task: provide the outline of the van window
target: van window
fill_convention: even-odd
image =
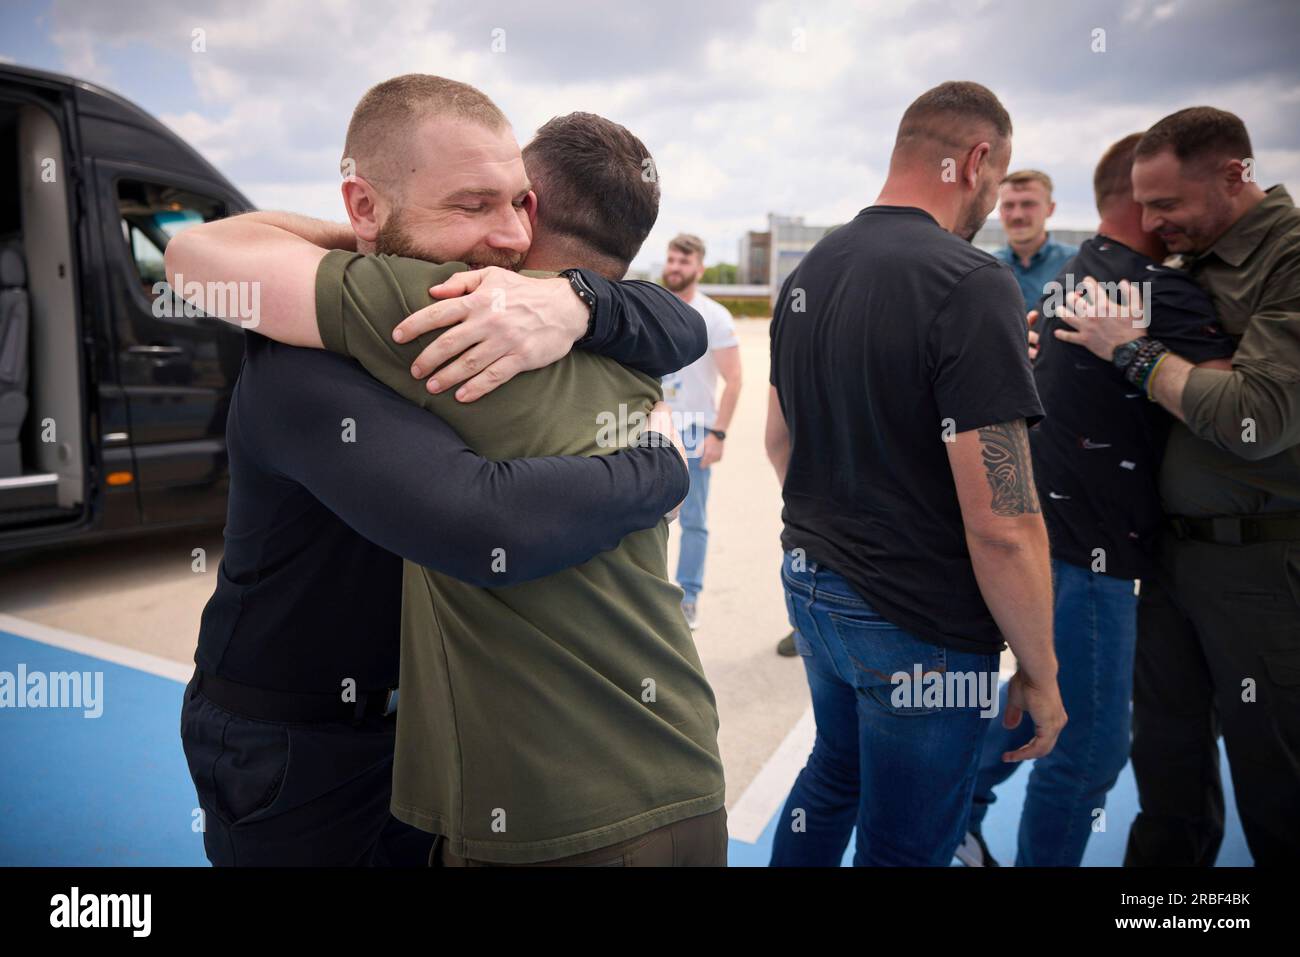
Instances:
[[[163,255],[169,239],[186,227],[220,218],[225,214],[223,204],[216,200],[192,192],[161,184],[123,179],[118,181],[118,197],[122,232],[145,295],[152,298],[155,283],[165,282]]]

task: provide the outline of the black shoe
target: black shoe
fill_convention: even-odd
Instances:
[[[780,640],[776,649],[778,654],[785,657],[796,657],[798,654],[794,639],[795,632],[792,630],[789,634]]]

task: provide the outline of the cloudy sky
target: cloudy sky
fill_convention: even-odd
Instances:
[[[664,191],[660,219],[635,265],[648,269],[662,261],[666,240],[677,231],[698,232],[709,244],[708,262],[735,261],[742,232],[764,228],[768,212],[805,216],[807,223],[840,223],[871,202],[880,188],[899,115],[916,94],[945,79],[972,79],[990,86],[1009,108],[1015,125],[1013,165],[1046,169],[1057,182],[1057,227],[1092,228],[1091,171],[1104,146],[1180,107],[1206,103],[1241,114],[1253,138],[1260,182],[1300,187],[1300,5],[1291,0],[1105,0],[1069,5],[1053,0],[919,0],[796,2],[705,0],[512,2],[415,0],[127,0],[100,2],[7,0],[0,14],[0,58],[94,80],[137,102],[185,137],[259,205],[342,220],[337,167],[349,114],[362,91],[379,80],[408,71],[436,73],[472,83],[489,93],[511,119],[521,144],[549,117],[578,109],[620,121],[642,138],[655,158]],[[202,30],[206,50],[194,51],[195,30]]]

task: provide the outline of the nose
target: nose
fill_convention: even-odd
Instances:
[[[522,254],[526,254],[531,244],[531,238],[524,224],[526,215],[509,204],[499,215],[487,240],[489,246],[493,248],[513,251]]]
[[[1163,218],[1144,207],[1141,216],[1141,228],[1146,232],[1157,232],[1164,224]]]

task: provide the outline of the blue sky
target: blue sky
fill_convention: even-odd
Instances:
[[[1092,228],[1091,171],[1107,144],[1185,105],[1210,104],[1239,113],[1252,133],[1261,182],[1300,185],[1300,71],[1293,47],[1300,34],[1300,5],[1288,0],[1102,0],[1087,4],[928,0],[784,2],[662,0],[653,5],[576,0],[558,3],[316,0],[126,0],[117,3],[17,0],[0,9],[0,58],[95,80],[132,99],[186,137],[258,204],[341,220],[337,166],[350,109],[367,86],[400,72],[431,72],[471,82],[492,96],[511,119],[521,143],[549,117],[575,110],[595,111],[623,123],[640,136],[655,157],[664,191],[660,220],[636,264],[653,267],[672,233],[696,231],[709,242],[709,261],[733,261],[742,231],[764,228],[767,212],[804,215],[809,223],[842,222],[873,200],[883,178],[898,116],[914,96],[943,79],[975,79],[995,89],[1016,123],[1013,165],[1045,168],[1057,182],[1058,227]],[[1105,30],[1105,51],[1095,51],[1097,30]],[[194,50],[195,30],[201,30],[206,49]]]

